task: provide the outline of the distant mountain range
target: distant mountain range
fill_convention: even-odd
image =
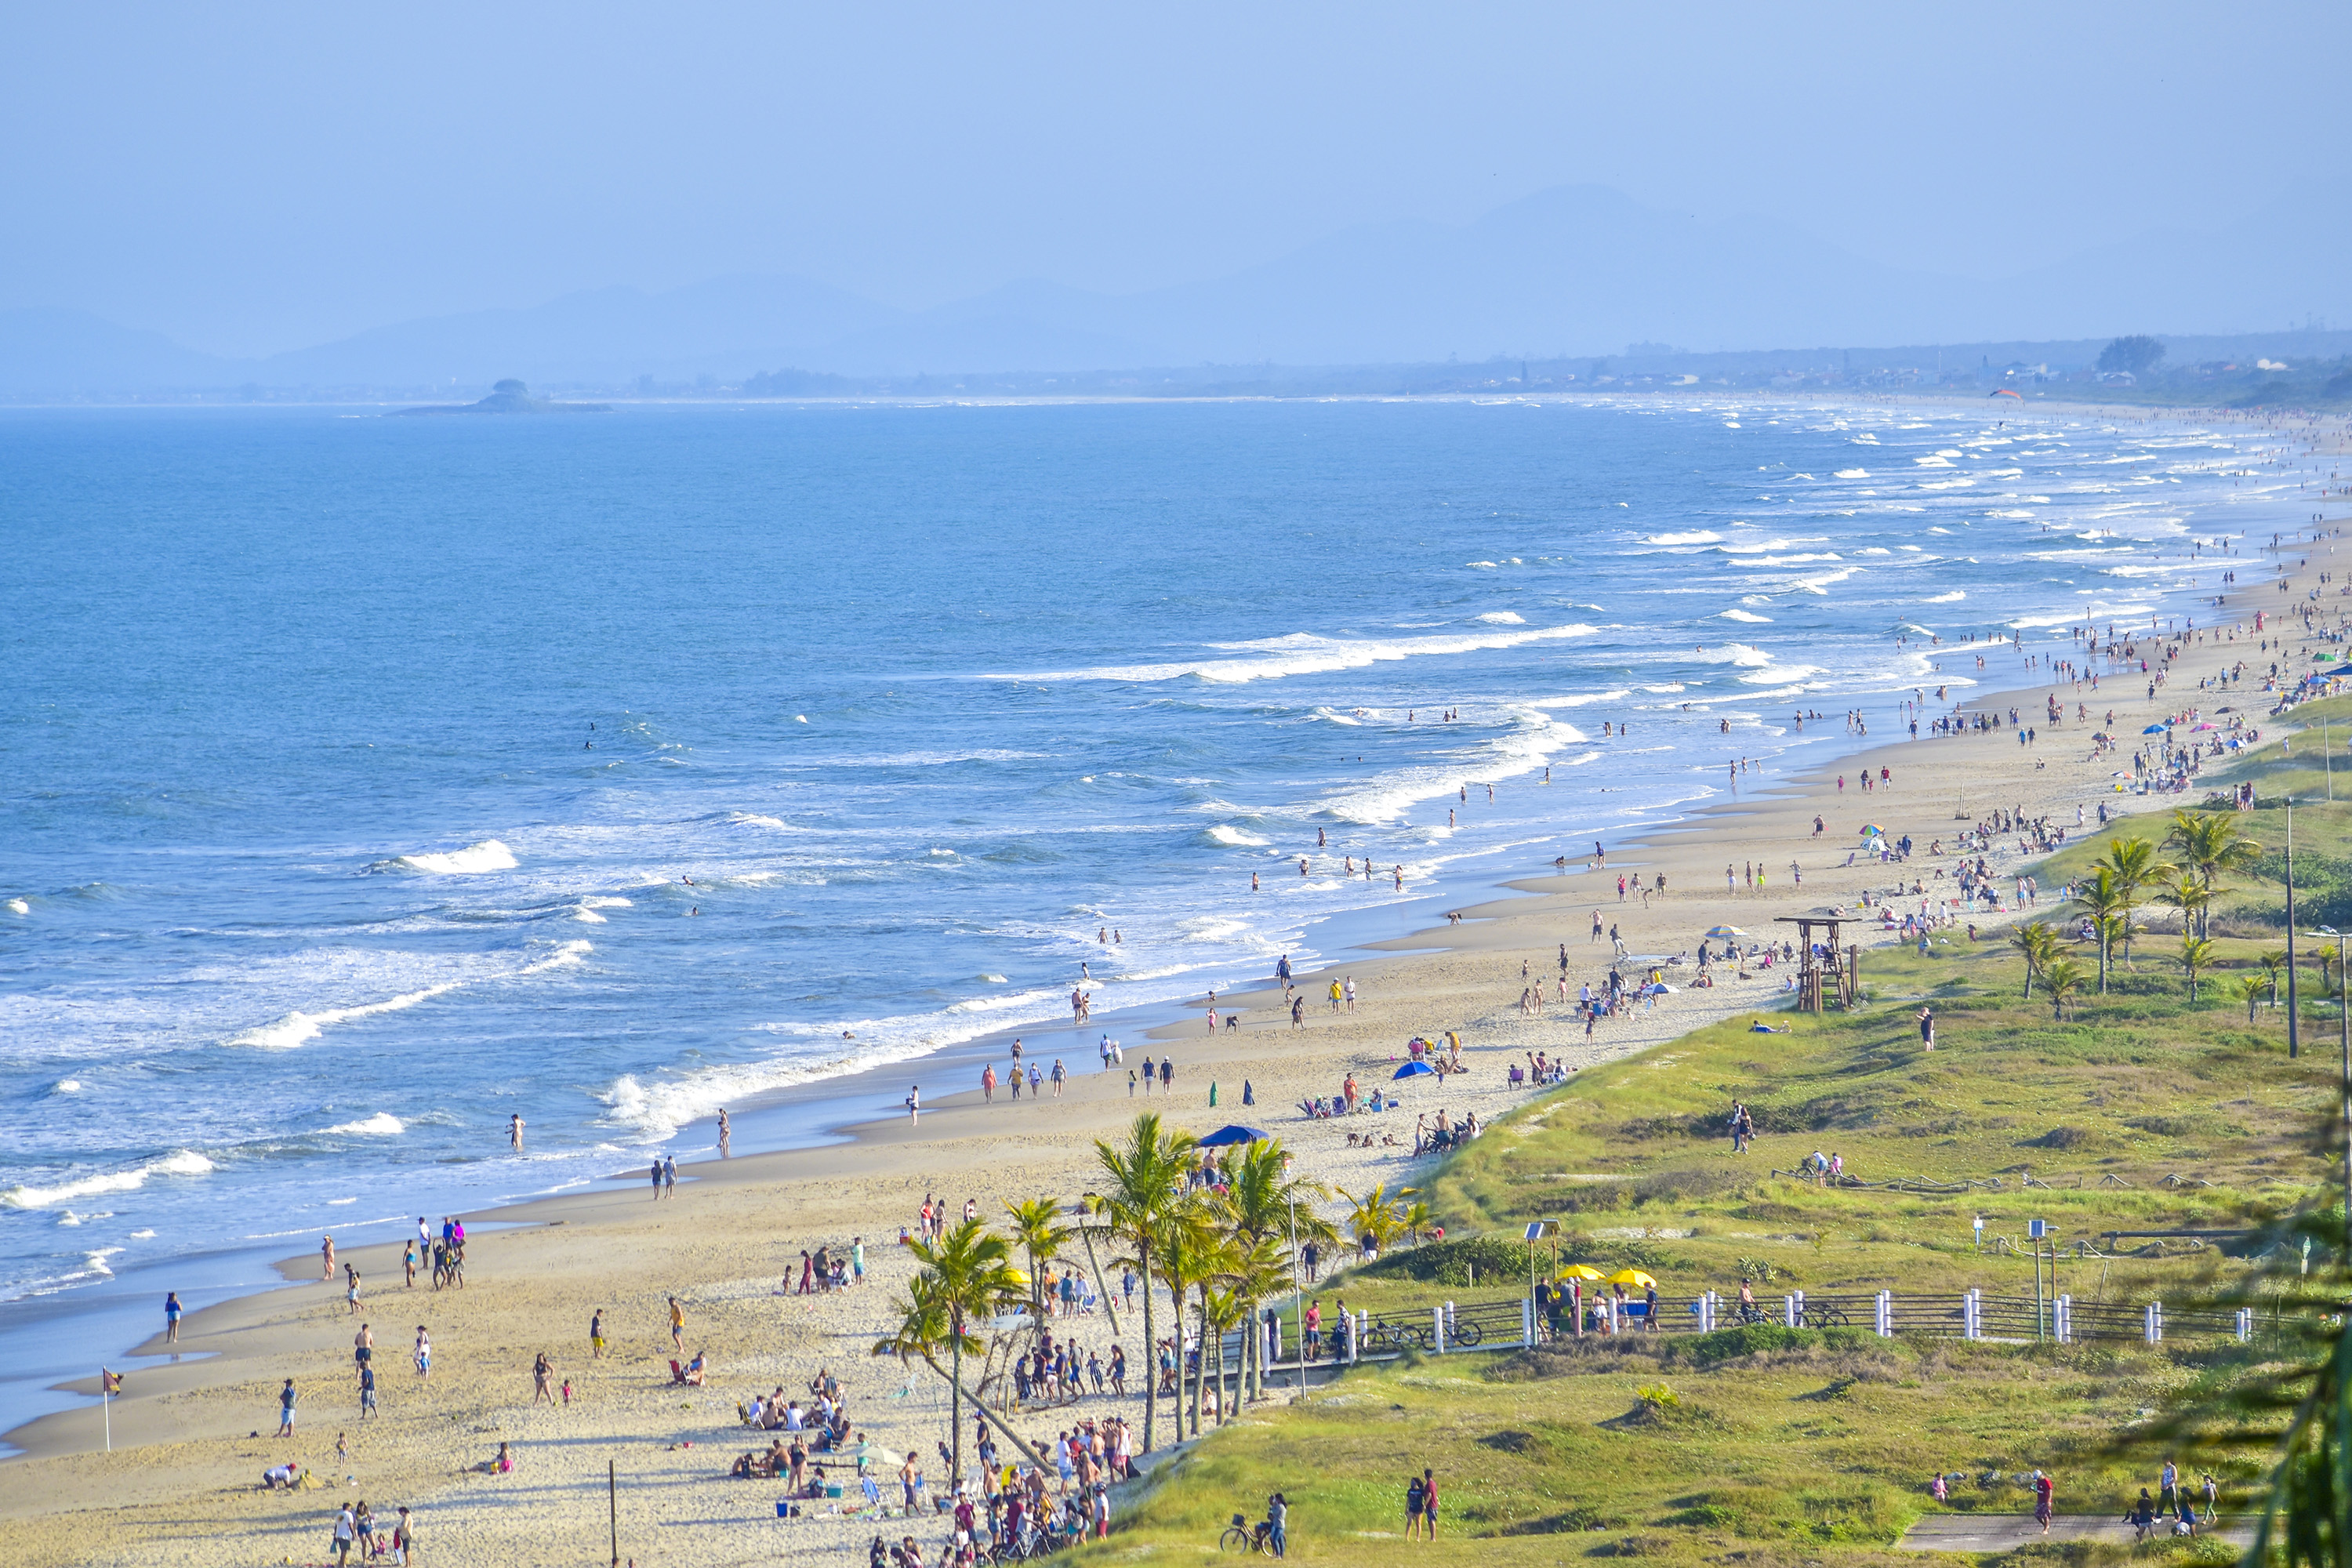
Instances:
[[[2040,260],[1992,283],[1906,270],[1855,257],[1778,217],[1710,222],[1658,212],[1604,187],[1572,186],[1538,194],[1458,226],[1415,221],[1357,226],[1228,278],[1115,296],[1030,280],[919,312],[895,309],[802,277],[731,277],[657,294],[615,286],[526,309],[487,310],[394,323],[330,343],[251,361],[216,357],[74,310],[0,310],[0,392],[16,396],[259,387],[449,393],[518,375],[536,384],[622,387],[641,377],[734,382],[778,367],[863,375],[1276,363],[1310,365],[1619,353],[1628,342],[1674,342],[1704,351],[2095,337],[2127,331],[2230,332],[2328,315],[2352,320],[2352,269],[2342,266],[2352,204],[2308,194],[2223,230],[2171,226],[2070,258]]]

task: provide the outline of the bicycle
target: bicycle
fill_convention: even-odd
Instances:
[[[1384,1350],[1401,1352],[1412,1350],[1428,1351],[1433,1349],[1433,1330],[1427,1327],[1391,1323],[1384,1320],[1376,1320],[1366,1327],[1364,1337],[1366,1350],[1376,1353]]]
[[[1475,1321],[1466,1320],[1451,1321],[1447,1327],[1447,1338],[1451,1344],[1466,1348],[1478,1346],[1483,1341],[1483,1331]]]
[[[1253,1525],[1244,1514],[1234,1513],[1229,1525],[1220,1537],[1218,1550],[1261,1553],[1270,1557],[1275,1555],[1270,1522],[1259,1521]]]

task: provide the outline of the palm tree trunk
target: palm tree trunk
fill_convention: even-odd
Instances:
[[[962,1475],[961,1407],[962,1391],[961,1384],[961,1345],[962,1324],[954,1321],[951,1326],[955,1336],[952,1351],[952,1372],[950,1376],[950,1428],[952,1450],[950,1487],[960,1486]]]
[[[1139,1237],[1138,1255],[1143,1298],[1143,1370],[1145,1381],[1145,1413],[1141,1452],[1148,1453],[1154,1447],[1157,1402],[1157,1360],[1152,1294],[1152,1273],[1148,1239]]]
[[[1099,1298],[1103,1302],[1109,1327],[1115,1337],[1119,1332],[1116,1307],[1109,1293],[1097,1259],[1090,1230],[1081,1226],[1080,1233],[1085,1242],[1091,1269],[1097,1282]]]
[[[1194,1377],[1191,1412],[1191,1436],[1196,1438],[1200,1436],[1209,1362],[1207,1287],[1203,1279],[1196,1287],[1199,1299],[1200,1367]],[[1180,1342],[1179,1352],[1180,1374],[1183,1363]]]
[[[956,1378],[927,1355],[925,1360],[934,1372],[950,1381],[954,1394],[970,1402],[979,1415],[1000,1432],[1044,1472],[1051,1473],[1055,1467],[1031,1442],[1010,1427],[1003,1418],[975,1394],[962,1389]]]

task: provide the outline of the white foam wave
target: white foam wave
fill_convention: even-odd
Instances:
[[[1653,545],[1670,546],[1705,545],[1718,542],[1723,537],[1719,534],[1706,530],[1675,533],[1664,533],[1648,536],[1643,542]]]
[[[1743,609],[1733,608],[1721,612],[1719,617],[1745,623],[1769,624],[1772,617],[1764,616]]]
[[[383,1014],[404,1010],[438,996],[490,980],[527,976],[578,963],[593,949],[589,942],[576,939],[561,944],[552,953],[503,974],[489,974],[450,980],[379,1001],[313,1013],[297,1009],[271,1023],[256,1026],[231,1037],[226,1043],[268,1049],[293,1049],[319,1037],[323,1028]]]
[[[761,827],[777,830],[785,830],[788,825],[774,816],[758,814],[740,812],[729,812],[724,819],[731,825]]]
[[[1308,633],[1238,643],[1208,645],[1213,648],[1244,656],[1160,664],[1115,666],[1033,674],[987,677],[991,679],[1040,681],[1094,680],[1148,683],[1190,677],[1220,684],[1366,668],[1381,662],[1497,649],[1587,637],[1596,630],[1591,625],[1577,624],[1553,627],[1381,639],[1329,637]]]
[[[398,858],[396,863],[412,869],[434,874],[469,875],[515,868],[519,863],[510,849],[502,841],[493,838],[475,843],[457,851],[409,854]]]
[[[1481,622],[1498,625],[1525,625],[1524,617],[1515,613],[1505,611],[1482,614],[1476,617]]]
[[[215,1163],[194,1151],[181,1150],[163,1159],[129,1169],[90,1175],[48,1186],[21,1184],[0,1190],[0,1206],[28,1209],[58,1205],[94,1194],[136,1191],[156,1175],[199,1176],[214,1171]]]
[[[1843,479],[1866,479],[1870,477],[1868,470],[1862,468],[1850,468],[1836,471],[1834,477]]]
[[[1930,597],[1923,602],[1933,604],[1953,603],[1964,600],[1967,596],[1964,590],[1955,590],[1946,594]]]
[[[26,900],[21,898],[13,898],[8,900],[5,907],[13,913],[23,915],[29,913],[29,905]]]
[[[1228,825],[1217,825],[1208,828],[1206,836],[1216,843],[1231,847],[1265,847],[1272,842],[1267,838]]]
[[[373,1136],[397,1136],[405,1131],[405,1124],[398,1118],[387,1112],[378,1112],[368,1117],[353,1121],[329,1127],[323,1130],[326,1133]]]

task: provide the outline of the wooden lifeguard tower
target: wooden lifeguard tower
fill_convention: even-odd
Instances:
[[[1819,909],[1796,915],[1776,917],[1776,923],[1794,924],[1799,930],[1798,1010],[1818,1014],[1825,1012],[1832,999],[1841,1010],[1850,1007],[1859,996],[1858,944],[1840,945],[1840,928],[1850,917],[1836,910]],[[1815,955],[1814,928],[1825,927],[1825,957]]]

